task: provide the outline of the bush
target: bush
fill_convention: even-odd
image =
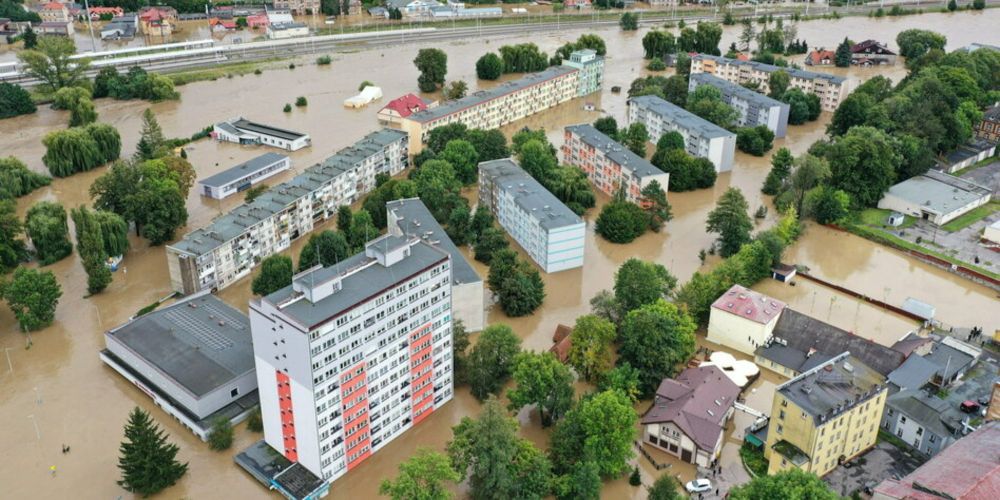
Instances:
[[[630,475],[629,480],[629,484],[633,486],[637,486],[641,485],[641,478],[640,473],[638,467],[635,467]]]
[[[263,427],[262,416],[260,407],[258,407],[247,417],[247,427],[249,431],[256,432],[263,432]]]
[[[636,204],[622,200],[614,200],[603,207],[596,221],[595,230],[598,234],[608,241],[621,244],[629,243],[646,232],[649,226],[647,214]]]
[[[332,61],[331,57],[328,55],[324,55],[319,57],[316,59],[316,64],[319,65],[330,65]]]
[[[300,107],[305,107],[309,104],[307,100],[304,96],[301,96],[297,98],[295,102],[295,106]]]
[[[663,60],[659,57],[655,57],[647,64],[647,69],[651,71],[662,71],[666,70],[667,66]]]
[[[213,423],[211,431],[208,437],[208,442],[211,449],[217,451],[222,451],[231,447],[233,440],[233,429],[229,420],[224,417],[218,417]]]
[[[8,118],[20,115],[33,113],[36,111],[36,107],[31,98],[30,94],[20,86],[13,84],[4,82],[0,84],[0,119]]]
[[[286,114],[287,113],[292,111],[292,107],[291,104],[286,103],[283,108],[283,110]]]
[[[745,127],[737,129],[737,147],[742,151],[755,156],[762,156],[773,147],[774,133],[762,124],[755,127]]]
[[[294,63],[290,63],[288,67],[290,70],[294,70],[296,66]]]
[[[489,80],[495,80],[499,78],[503,72],[504,68],[504,64],[501,58],[493,52],[489,52],[478,59],[476,63],[476,71],[478,79]]]

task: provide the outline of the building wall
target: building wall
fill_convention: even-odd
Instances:
[[[576,167],[585,173],[593,185],[606,194],[613,196],[617,194],[620,188],[624,188],[626,199],[631,202],[641,205],[647,204],[641,195],[642,189],[656,180],[666,193],[669,183],[669,174],[664,172],[657,174],[639,177],[627,166],[621,165],[609,157],[600,149],[594,147],[582,141],[578,135],[567,129],[564,134],[564,144],[562,148],[563,162]]]
[[[925,212],[928,216],[927,219],[933,223],[939,225],[945,224],[950,221],[980,206],[987,204],[990,200],[990,196],[986,195],[964,206],[956,208],[946,213],[937,213],[929,210],[915,202],[910,201],[894,195],[887,191],[884,196],[879,201],[877,205],[878,208],[896,211],[908,215],[918,218],[923,218]]]
[[[776,315],[765,325],[722,310],[711,308],[707,337],[708,341],[723,345],[747,354],[753,355],[757,347],[763,345],[771,335],[780,315]]]
[[[643,123],[650,135],[651,141],[655,143],[663,134],[673,130],[679,132],[685,140],[685,150],[692,156],[708,158],[715,166],[717,172],[731,171],[735,153],[736,135],[716,137],[703,137],[695,131],[689,130],[672,121],[669,117],[662,116],[629,100],[628,109],[628,123]]]
[[[551,273],[583,266],[584,262],[584,255],[586,223],[582,222],[574,225],[561,227],[547,232],[547,243],[544,267],[545,273]]]
[[[996,243],[1000,243],[1000,226],[995,225],[991,225],[984,228],[983,239]]]
[[[769,73],[757,70],[746,64],[718,63],[714,60],[706,59],[692,58],[691,73],[709,73],[736,84],[749,83],[754,82],[758,84],[758,91],[765,94],[769,93]],[[851,89],[849,81],[838,84],[831,83],[823,79],[807,79],[792,77],[790,81],[790,87],[798,88],[807,93],[816,93],[820,98],[823,109],[830,112],[835,111],[841,101],[847,96]]]
[[[976,137],[995,143],[1000,141],[1000,119],[996,119],[986,118],[978,123],[975,128]]]
[[[199,183],[202,190],[202,194],[217,199],[222,199],[269,178],[291,168],[291,160],[285,157],[266,167],[251,174],[221,186],[209,186]]]
[[[933,456],[953,442],[954,438],[947,435],[943,436],[935,433],[926,428],[910,416],[896,409],[886,406],[882,421],[882,428],[887,432],[898,437],[916,450],[927,456]]]
[[[683,456],[685,450],[689,452],[691,457],[688,461],[692,464],[698,448],[696,444],[683,432],[678,427],[672,423],[667,422],[659,424],[650,424],[646,425],[643,434],[645,442],[649,443],[666,452],[679,458]]]
[[[462,321],[467,331],[472,332],[482,331],[486,327],[485,310],[485,290],[483,280],[478,282],[453,285],[453,309],[455,318]]]
[[[772,360],[756,355],[754,361],[758,366],[769,370],[784,377],[791,378],[797,377],[800,373],[794,369],[785,366],[777,363]]]

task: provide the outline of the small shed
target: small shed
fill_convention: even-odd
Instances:
[[[905,221],[905,215],[901,213],[893,211],[889,216],[887,220],[887,225],[894,227],[900,227]]]
[[[782,263],[772,268],[772,278],[783,283],[788,283],[793,279],[797,272],[796,267]]]
[[[936,308],[932,305],[921,301],[911,297],[909,297],[902,303],[902,309],[908,312],[918,316],[926,320],[933,320],[936,314]]]

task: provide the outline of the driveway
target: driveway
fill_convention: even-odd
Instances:
[[[843,496],[847,496],[867,485],[873,487],[886,478],[900,478],[912,472],[926,460],[909,450],[902,450],[887,442],[879,441],[875,447],[860,457],[853,460],[850,468],[840,465],[824,477],[824,481],[837,493]]]

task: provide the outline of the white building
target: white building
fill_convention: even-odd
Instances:
[[[485,285],[483,280],[419,198],[393,200],[386,204],[388,227],[389,234],[418,238],[448,253],[451,257],[453,301],[453,315],[456,320],[461,320],[468,332],[479,332],[485,327],[486,319]]]
[[[250,319],[266,443],[293,462],[299,463],[327,481],[336,480],[448,402],[453,396],[452,361],[451,272],[449,254],[419,240],[387,235],[368,243],[365,251],[326,269],[318,266],[295,277],[292,285],[250,303]]]
[[[733,285],[730,289],[716,300],[711,306],[707,337],[708,341],[718,344],[752,355],[759,346],[765,345],[772,334],[780,316],[785,307],[784,303],[739,285]]]
[[[731,171],[735,153],[736,135],[684,109],[656,96],[641,96],[628,99],[628,123],[643,123],[649,133],[652,142],[656,142],[663,134],[672,131],[678,131],[685,140],[685,149],[690,155],[707,158],[714,164],[717,172]]]
[[[999,219],[990,225],[985,228],[984,229],[983,235],[982,239],[995,245],[1000,244],[1000,219]]]
[[[309,28],[305,23],[297,22],[288,22],[284,23],[270,23],[267,27],[267,36],[271,39],[286,39],[300,37],[305,37],[309,35]]]
[[[234,423],[242,421],[257,404],[257,377],[255,373],[249,323],[246,316],[205,291],[136,318],[105,333],[106,348],[99,354],[102,361],[134,384],[161,408],[202,439],[206,440],[215,419],[222,417]]]
[[[510,158],[479,163],[479,202],[489,209],[498,222],[542,269],[546,274],[583,266],[586,223]]]
[[[789,105],[762,94],[707,73],[690,74],[689,92],[693,92],[699,86],[708,85],[714,87],[720,91],[724,102],[734,108],[739,114],[738,125],[745,127],[752,127],[763,125],[773,132],[777,138],[785,137],[788,123]]]
[[[643,158],[588,124],[566,126],[562,150],[563,162],[578,168],[587,174],[589,180],[601,191],[614,197],[622,189],[628,201],[644,206],[649,204],[642,196],[642,189],[655,180],[666,193],[668,188],[669,174],[662,171]]]
[[[215,124],[212,133],[213,137],[220,141],[231,142],[244,145],[251,144],[261,144],[291,151],[295,151],[311,145],[311,140],[309,135],[249,121],[241,117]]]
[[[262,194],[251,203],[241,205],[208,226],[189,233],[182,240],[168,246],[166,251],[172,287],[177,292],[187,294],[206,289],[222,289],[248,275],[259,262],[268,256],[289,248],[293,241],[311,232],[316,225],[335,215],[339,206],[352,204],[374,188],[376,174],[396,175],[406,168],[408,161],[406,132],[390,129],[383,129],[365,136],[362,140],[313,166],[291,180],[276,186]]]
[[[992,194],[990,189],[970,181],[930,169],[926,174],[914,177],[890,187],[878,203],[878,208],[891,210],[929,221],[937,225],[942,225],[972,210],[989,202]]]
[[[222,172],[198,181],[202,195],[217,199],[222,199],[228,196],[247,189],[254,185],[291,168],[291,161],[287,156],[271,152],[264,154],[230,168]]]

